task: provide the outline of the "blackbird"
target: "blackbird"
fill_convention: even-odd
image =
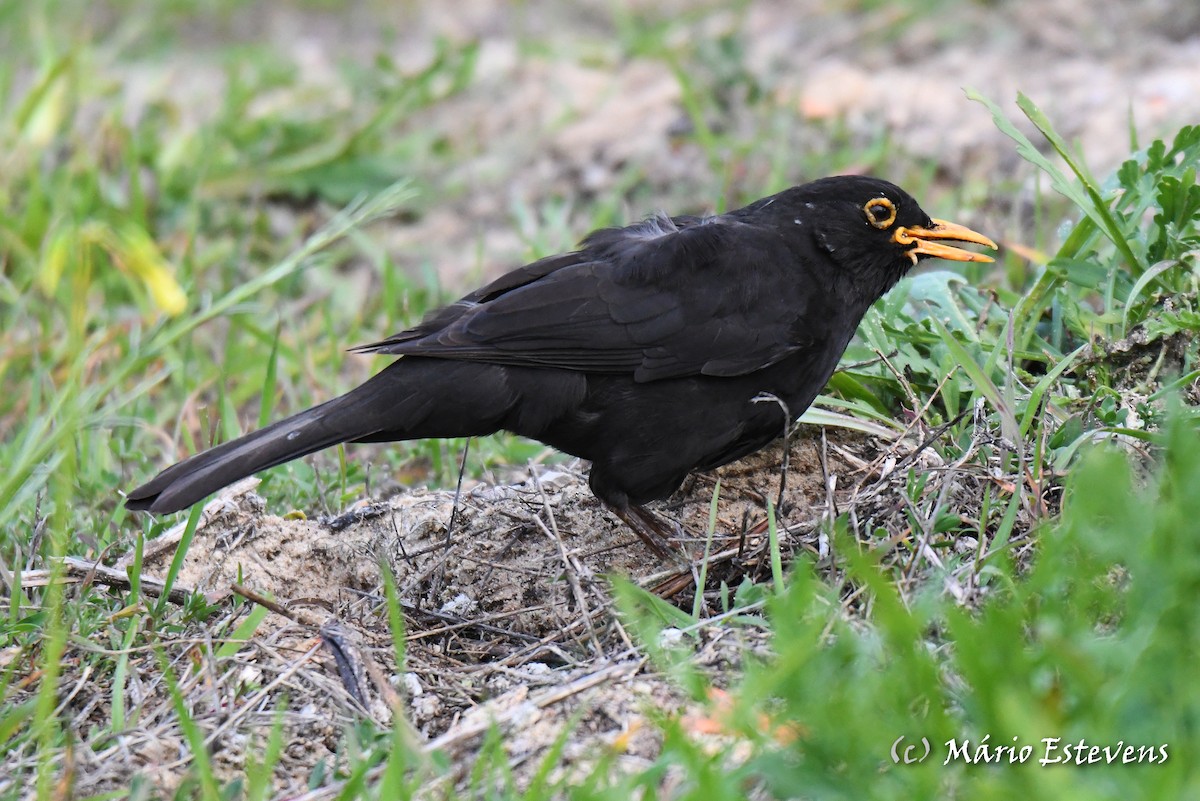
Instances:
[[[402,357],[347,394],[177,463],[127,495],[127,508],[162,513],[179,511],[240,478],[342,442],[377,442],[486,435],[505,429],[590,461],[589,488],[654,550],[664,554],[671,527],[641,505],[673,494],[691,471],[713,469],[766,446],[806,409],[828,380],[867,309],[922,258],[988,262],[993,259],[945,243],[951,240],[996,248],[990,239],[963,226],[929,217],[909,194],[884,179],[839,175],[797,186],[719,216],[659,216],[632,225],[595,231],[574,251],[542,259],[514,270],[426,317],[418,326],[354,351]]]

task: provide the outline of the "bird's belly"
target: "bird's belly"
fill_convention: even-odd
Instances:
[[[602,485],[618,484],[620,491],[639,502],[671,494],[688,472],[698,469],[712,469],[756,451],[784,433],[788,425],[806,409],[827,380],[832,367],[793,360],[744,376],[720,378],[702,376],[638,383],[628,376],[588,375],[586,390],[579,402],[537,430],[516,430],[558,449],[593,462],[593,480],[598,472],[603,478]]]

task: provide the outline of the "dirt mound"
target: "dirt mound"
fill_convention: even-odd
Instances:
[[[318,761],[332,759],[346,724],[364,715],[386,724],[401,704],[421,750],[473,748],[492,724],[505,730],[504,747],[514,765],[533,764],[571,721],[579,720],[561,769],[583,768],[607,749],[618,749],[618,764],[642,764],[658,752],[654,726],[641,726],[648,709],[685,709],[691,702],[674,684],[651,670],[613,608],[606,575],[621,574],[691,610],[698,565],[660,561],[590,494],[584,474],[571,467],[533,468],[524,483],[480,487],[464,492],[422,490],[356,508],[334,519],[284,519],[266,512],[253,478],[231,488],[207,506],[177,580],[239,617],[252,606],[227,603],[235,584],[276,604],[233,659],[198,667],[180,680],[200,725],[209,734],[217,770],[235,776],[286,695],[284,775],[292,774],[299,788]],[[765,499],[777,499],[784,473],[781,444],[714,473],[694,476],[678,494],[655,510],[682,523],[686,535],[680,546],[698,561],[704,551],[714,490],[720,480],[717,519],[710,550],[705,612],[718,615],[720,582],[736,587],[743,576],[769,576]],[[807,431],[790,443],[779,538],[786,559],[797,550],[824,551],[821,521],[851,502],[864,483],[879,479],[879,467],[913,452],[914,442],[889,443],[837,429]],[[697,664],[724,685],[746,656],[767,648],[762,634],[719,624],[696,625]],[[394,573],[408,628],[406,673],[396,674],[382,586],[381,564]],[[166,575],[183,525],[146,548],[144,575]],[[171,786],[186,763],[154,758],[156,783]],[[154,752],[187,750],[178,730],[156,732]],[[170,703],[160,684],[140,690],[166,707]],[[231,631],[234,620],[207,621],[206,628]]]

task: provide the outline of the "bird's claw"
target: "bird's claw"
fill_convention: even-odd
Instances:
[[[646,545],[649,549],[662,559],[682,563],[688,563],[687,556],[674,541],[682,538],[683,530],[679,523],[660,517],[642,506],[630,504],[625,506],[611,505],[609,507]]]

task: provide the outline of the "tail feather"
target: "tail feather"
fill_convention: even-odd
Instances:
[[[437,437],[473,436],[491,434],[501,427],[516,399],[500,366],[407,357],[398,360],[349,393],[175,464],[127,495],[126,508],[164,514],[181,510],[241,478],[343,442],[375,442]]]
[[[371,420],[366,416],[341,413],[349,396],[343,396],[191,457],[164,470],[150,481],[129,493],[126,500],[127,509],[167,513],[185,509],[210,494],[242,478],[328,447],[372,434]]]

